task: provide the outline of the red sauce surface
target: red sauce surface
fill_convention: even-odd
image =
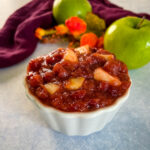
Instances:
[[[128,70],[125,64],[115,58],[111,60],[107,60],[101,57],[97,57],[96,54],[112,54],[102,49],[90,49],[90,53],[82,55],[72,49],[76,54],[79,62],[71,62],[63,59],[66,49],[60,48],[52,52],[46,56],[39,57],[30,61],[28,66],[27,71],[26,81],[30,92],[38,98],[40,102],[46,105],[51,106],[60,110],[68,112],[84,112],[91,111],[105,107],[111,105],[115,102],[117,98],[125,94],[131,83],[128,74]],[[93,78],[93,74],[94,70],[99,67],[100,67],[111,75],[118,78],[121,82],[121,85],[117,86],[113,86],[107,82],[102,81],[98,81]],[[75,78],[78,77],[82,77],[85,79],[82,85],[79,89],[73,90],[68,90],[65,86],[67,81],[71,78]],[[50,94],[47,90],[44,85],[48,83],[54,83],[59,85],[59,89],[53,94]]]

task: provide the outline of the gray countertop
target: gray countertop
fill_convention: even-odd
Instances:
[[[51,44],[38,44],[36,51],[26,60],[18,64],[8,68],[4,69],[0,69],[0,150],[150,150],[150,81],[150,64],[147,65],[139,69],[130,71],[130,75],[133,83],[132,85],[130,97],[113,119],[102,131],[83,137],[78,136],[70,137],[54,131],[50,129],[37,110],[30,101],[26,98],[24,90],[23,82],[23,78],[25,74],[25,68],[29,60],[34,57],[48,53],[50,50],[54,50],[58,47],[62,47],[66,46],[64,42],[57,45]],[[16,9],[24,4],[30,0],[19,1],[21,0],[0,0],[0,28],[3,25],[7,17]],[[150,0],[111,0],[119,5],[131,10],[138,12],[145,12],[150,13]]]

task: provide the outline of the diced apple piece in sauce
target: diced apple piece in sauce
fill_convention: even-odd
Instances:
[[[55,93],[59,88],[59,85],[52,83],[48,83],[44,85],[47,90],[51,95]]]
[[[75,51],[80,53],[81,54],[88,54],[90,51],[89,45],[84,45],[86,46],[82,46],[78,48],[75,48]]]
[[[102,54],[96,53],[92,55],[94,56],[101,57],[108,61],[109,60],[110,60],[114,59],[114,55],[110,54]]]
[[[108,82],[110,85],[117,86],[121,85],[121,82],[118,78],[111,75],[105,71],[101,68],[97,68],[96,70],[95,68],[94,74],[94,78],[95,80]]]
[[[67,49],[65,55],[64,56],[64,60],[66,60],[72,62],[78,62],[78,59],[76,53],[72,50],[71,49]]]
[[[114,59],[114,55],[110,54],[101,54],[99,55],[107,60],[109,60]]]
[[[75,78],[70,78],[66,83],[65,87],[70,90],[75,90],[79,89],[82,85],[85,79],[82,77],[79,77]]]

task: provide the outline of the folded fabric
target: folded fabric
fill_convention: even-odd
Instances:
[[[0,68],[7,67],[17,63],[21,61],[27,57],[32,54],[36,47],[38,41],[35,37],[34,34],[35,30],[37,27],[48,28],[54,25],[56,23],[55,22],[52,15],[52,10],[53,0],[32,0],[32,1],[21,8],[19,9],[10,16],[0,31]],[[122,17],[127,16],[140,16],[138,17],[146,16],[147,19],[150,19],[150,15],[146,14],[136,14],[130,11],[128,11],[111,3],[107,0],[90,0],[90,2],[93,8],[93,12],[102,18],[104,18],[106,22],[107,26],[111,24],[114,21]]]

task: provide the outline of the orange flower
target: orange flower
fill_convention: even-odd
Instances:
[[[85,45],[89,45],[91,47],[95,47],[97,43],[98,39],[98,37],[96,36],[97,35],[91,32],[90,33],[86,33],[81,36],[80,45],[81,46]]]
[[[58,35],[63,35],[68,33],[68,29],[64,24],[60,24],[60,25],[55,26],[57,36]]]
[[[38,39],[43,40],[43,37],[51,35],[57,32],[53,29],[50,29],[46,30],[39,27],[35,30],[35,35]]]
[[[35,35],[38,39],[42,40],[42,38],[45,34],[45,30],[39,27],[35,30]]]
[[[68,19],[65,21],[65,23],[69,30],[72,35],[76,37],[85,32],[87,27],[86,22],[78,17],[72,17]]]

